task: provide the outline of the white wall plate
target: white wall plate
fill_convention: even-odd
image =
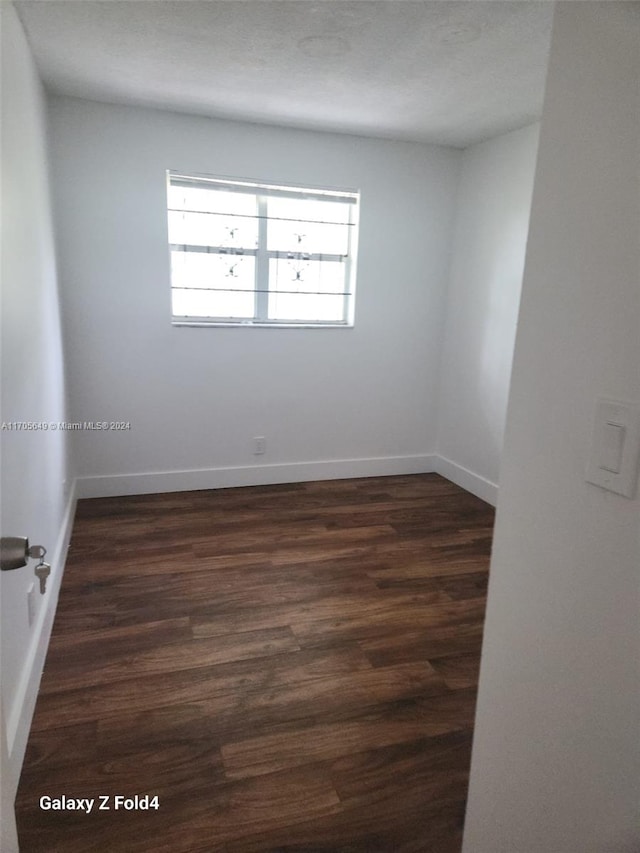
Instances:
[[[640,453],[640,409],[639,405],[608,400],[597,400],[590,457],[587,468],[586,481],[633,499],[636,490],[638,466],[638,460]]]

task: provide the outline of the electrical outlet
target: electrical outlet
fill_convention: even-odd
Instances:
[[[262,436],[254,437],[253,442],[253,455],[263,455],[266,451],[266,439]]]
[[[36,611],[35,594],[35,584],[31,583],[27,591],[27,602],[28,622],[30,628],[35,620]]]

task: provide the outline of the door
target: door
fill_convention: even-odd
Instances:
[[[2,695],[0,690],[0,833],[0,850],[4,853],[17,853],[19,849],[18,844],[14,807],[15,789],[15,780],[9,757]]]

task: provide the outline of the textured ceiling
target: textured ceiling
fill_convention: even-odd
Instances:
[[[29,0],[15,3],[47,90],[107,102],[135,104],[233,119],[458,146],[462,147],[535,121],[541,112],[553,7],[551,2],[513,2],[380,0],[238,0]]]

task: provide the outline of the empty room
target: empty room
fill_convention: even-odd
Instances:
[[[640,848],[640,583],[640,369],[640,2],[489,0],[9,0],[1,3],[1,331],[0,814],[3,853],[294,853],[636,853]]]

